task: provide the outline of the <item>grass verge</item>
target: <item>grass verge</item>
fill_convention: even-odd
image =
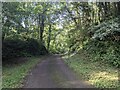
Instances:
[[[84,57],[79,54],[75,54],[77,55],[63,57],[66,64],[77,73],[78,76],[80,76],[80,78],[93,85],[97,88],[117,88],[119,87],[118,74],[118,70],[115,68],[107,64],[102,63],[98,61],[96,62],[94,62],[89,60],[85,60],[82,58]],[[85,56],[84,58],[86,58]]]
[[[2,88],[18,88],[22,87],[22,85],[24,78],[28,73],[31,69],[32,68],[39,62],[41,61],[40,58],[41,57],[29,57],[27,61],[21,64],[15,65],[11,66],[13,65],[9,65],[3,66],[2,70],[3,68],[2,73]]]

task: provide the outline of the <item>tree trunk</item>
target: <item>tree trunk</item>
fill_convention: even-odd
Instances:
[[[4,41],[5,35],[4,31],[2,34],[2,41]]]
[[[48,36],[47,49],[48,51],[49,49],[51,38],[51,23],[49,26]]]
[[[40,28],[39,35],[40,40],[43,44],[43,38],[44,26],[44,14],[40,14],[42,15],[39,14],[39,25]]]
[[[118,12],[117,10],[119,16],[120,14],[120,1],[118,3],[117,1]]]

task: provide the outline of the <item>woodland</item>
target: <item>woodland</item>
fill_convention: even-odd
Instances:
[[[5,65],[9,63],[11,67],[13,62],[15,62],[14,58],[29,57],[35,57],[47,55],[53,55],[55,54],[63,56],[69,56],[76,55],[76,53],[78,57],[81,57],[86,56],[81,60],[88,62],[100,62],[101,66],[103,65],[101,64],[106,64],[110,65],[110,67],[118,69],[120,65],[120,2],[66,2],[3,2],[2,9],[2,54],[3,70]],[[72,64],[71,65],[75,62],[73,57],[71,62],[67,61]]]
[[[82,3],[74,2],[70,3],[60,2],[62,3],[56,2],[57,3],[51,2],[42,2],[44,3],[39,2],[29,3],[30,2],[22,3],[17,2],[9,3],[5,2],[4,4],[3,2],[3,11],[2,9],[3,14],[2,21],[3,25],[2,30],[2,42],[3,46],[2,50],[3,56],[2,54],[3,61],[10,58],[21,57],[35,55],[41,55],[49,53],[66,54],[74,53],[78,53],[82,50],[83,51],[87,51],[87,53],[91,54],[96,57],[95,60],[104,60],[104,62],[107,62],[117,67],[120,65],[120,55],[119,57],[120,51],[120,22],[119,18],[120,12],[120,3],[101,2],[97,3]]]

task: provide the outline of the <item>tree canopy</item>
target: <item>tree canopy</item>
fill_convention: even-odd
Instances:
[[[101,47],[101,52],[98,53],[100,53],[104,56],[109,54],[111,52],[112,55],[109,58],[116,53],[116,50],[120,48],[119,46],[120,36],[120,16],[119,18],[120,12],[120,2],[93,2],[61,2],[3,2],[3,7],[2,14],[3,12],[2,21],[3,25],[2,29],[3,51],[3,55],[4,57],[8,57],[10,52],[12,55],[13,53],[17,56],[24,55],[28,54],[28,52],[32,52],[32,54],[36,54],[35,52],[37,52],[37,54],[49,53],[71,53],[78,52],[82,49],[87,49],[85,50],[92,48],[91,44],[92,45],[96,47],[100,49]],[[113,62],[117,67],[120,62],[115,62],[111,60],[112,64]],[[19,55],[16,55],[16,52],[19,52]],[[104,51],[102,46],[99,45],[104,45]],[[97,52],[98,49],[97,50],[93,49],[92,50]],[[103,55],[102,52],[106,53]],[[118,53],[120,51],[117,51],[117,55]]]

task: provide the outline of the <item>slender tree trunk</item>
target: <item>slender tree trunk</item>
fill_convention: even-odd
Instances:
[[[106,7],[107,3],[105,2],[106,3],[101,2],[101,5],[103,9],[102,16],[103,20],[106,20],[107,12],[108,12],[107,9],[107,5]]]
[[[105,2],[104,9],[105,15],[105,19],[108,15],[108,11],[107,2]]]
[[[44,14],[40,14],[42,15],[39,14],[39,27],[40,27],[39,34],[40,41],[43,43],[43,38],[44,26]]]
[[[49,49],[51,38],[51,23],[49,26],[48,36],[47,49],[48,51]]]
[[[116,3],[118,4],[117,5],[118,9],[117,10],[119,16],[120,14],[120,1]]]
[[[38,33],[38,39],[40,39],[40,13],[38,16],[38,30],[39,28]]]
[[[2,34],[2,41],[4,41],[5,35],[4,31]]]

